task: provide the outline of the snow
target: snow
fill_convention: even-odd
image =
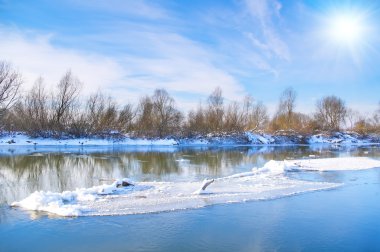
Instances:
[[[266,134],[258,134],[250,132],[245,132],[245,134],[250,142],[253,144],[269,144],[274,143],[274,139],[270,135]]]
[[[172,139],[137,139],[127,138],[120,140],[105,139],[89,138],[61,139],[43,138],[31,138],[24,134],[15,134],[13,135],[8,135],[0,137],[0,146],[2,145],[11,146],[9,145],[24,146],[33,146],[37,145],[42,146],[110,146],[117,145],[124,146],[122,145],[131,146],[172,146],[178,144],[176,140]]]
[[[334,158],[314,159],[304,159],[298,160],[284,161],[285,169],[288,170],[302,170],[323,171],[334,171],[357,170],[361,170],[375,168],[380,168],[380,160],[377,160],[366,157],[342,157],[338,158]]]
[[[155,139],[133,138],[128,137],[121,139],[80,138],[70,139],[32,138],[22,133],[16,133],[0,136],[0,146],[171,146],[175,145],[186,146],[208,146],[242,145],[272,145],[307,144],[314,145],[326,144],[335,145],[363,145],[374,144],[373,141],[378,142],[378,138],[374,136],[364,139],[357,134],[353,133],[342,133],[340,132],[329,135],[320,134],[307,137],[295,135],[286,136],[272,135],[261,133],[256,133],[247,131],[241,134],[225,134],[221,136],[215,136],[211,134],[205,137],[183,138],[175,139],[171,138],[167,139]]]
[[[32,210],[43,211],[63,216],[123,215],[149,213],[202,207],[215,204],[273,199],[319,190],[332,189],[342,184],[298,180],[287,176],[287,172],[300,171],[331,171],[360,170],[380,167],[380,160],[363,157],[341,157],[339,158],[309,159],[276,161],[272,160],[268,162],[261,168],[254,168],[248,172],[240,173],[225,177],[192,182],[133,182],[128,179],[117,180],[112,183],[94,187],[77,189],[73,191],[66,191],[61,193],[37,191],[19,202],[13,202],[11,206]],[[124,181],[134,185],[126,187],[118,187]],[[207,188],[201,189],[208,184]]]
[[[359,135],[352,133],[351,134],[338,132],[330,136],[325,135],[323,134],[319,134],[311,136],[308,140],[309,145],[310,144],[325,144],[346,145],[361,145],[370,144],[370,142],[367,138],[367,140],[361,140],[359,136]]]
[[[85,216],[138,214],[196,208],[217,204],[236,202],[244,202],[250,200],[260,200],[273,199],[312,191],[330,189],[339,186],[339,184],[294,180],[281,176],[274,178],[268,174],[267,176],[259,175],[244,176],[233,178],[225,178],[217,180],[204,191],[196,189],[203,187],[203,182],[142,182],[130,187],[116,190],[112,189],[108,194],[99,194],[98,188],[78,189],[71,192],[56,193],[48,192],[35,192],[25,199],[18,202],[12,203],[12,206],[19,207],[30,210],[38,210],[56,214],[62,216]]]

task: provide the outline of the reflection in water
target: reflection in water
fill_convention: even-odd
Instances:
[[[221,148],[213,147],[183,148],[179,147],[151,148],[128,148],[120,149],[106,148],[58,149],[46,148],[25,149],[21,147],[14,149],[0,149],[0,204],[22,199],[37,190],[60,192],[77,188],[90,187],[101,184],[108,180],[115,178],[129,177],[137,181],[188,181],[199,180],[209,177],[220,177],[230,175],[234,173],[247,171],[255,167],[260,167],[270,160],[281,160],[313,156],[318,157],[331,157],[348,155],[361,156],[376,156],[378,152],[378,147],[358,147],[336,148],[296,146],[278,147],[273,146],[257,147],[244,147],[237,147]]]

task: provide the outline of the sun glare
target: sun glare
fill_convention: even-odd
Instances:
[[[361,60],[367,53],[369,49],[374,48],[370,45],[373,44],[374,34],[373,24],[371,25],[371,19],[369,15],[369,11],[365,9],[361,9],[350,7],[351,8],[339,6],[341,7],[332,8],[321,16],[320,30],[316,33],[322,43],[320,48],[321,50],[320,54],[332,58],[336,62],[349,59],[357,65],[361,66]]]
[[[330,28],[330,35],[333,40],[338,43],[352,45],[358,42],[363,38],[364,34],[363,35],[364,29],[364,25],[360,18],[356,16],[352,15],[338,15],[331,18],[330,25],[329,30]]]

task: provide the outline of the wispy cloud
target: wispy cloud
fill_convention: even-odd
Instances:
[[[274,0],[245,0],[245,4],[248,12],[254,22],[253,21],[253,26],[257,25],[261,28],[257,30],[257,27],[252,27],[255,32],[248,32],[247,34],[248,38],[252,41],[252,45],[261,50],[272,55],[277,58],[288,61],[291,59],[290,53],[288,47],[279,34],[278,30],[278,26],[280,22],[281,17],[280,13],[282,6],[278,1]]]

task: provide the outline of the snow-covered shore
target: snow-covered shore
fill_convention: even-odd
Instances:
[[[79,146],[171,146],[175,145],[184,146],[196,146],[241,145],[297,145],[301,144],[306,145],[363,145],[380,144],[380,135],[361,135],[351,132],[339,132],[328,134],[307,135],[278,133],[273,135],[262,133],[245,132],[237,134],[221,134],[215,135],[197,136],[189,138],[177,138],[155,139],[134,138],[126,137],[121,139],[81,138],[58,139],[48,138],[32,138],[22,133],[7,134],[0,137],[0,146]]]

